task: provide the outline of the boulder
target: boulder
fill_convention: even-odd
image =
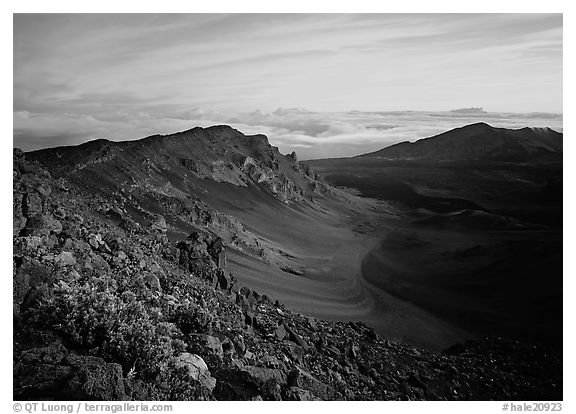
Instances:
[[[201,357],[195,354],[185,353],[180,354],[174,359],[174,363],[177,368],[186,368],[188,374],[190,378],[198,382],[205,388],[212,392],[212,391],[216,385],[216,379],[212,377],[207,365]]]
[[[315,340],[314,344],[316,348],[316,349],[321,350],[319,351],[325,350],[328,345],[328,342],[325,336],[322,335]]]
[[[257,321],[254,312],[244,310],[244,321],[246,325],[251,326],[255,328],[257,327]]]
[[[251,309],[252,308],[250,303],[246,297],[240,294],[239,293],[236,297],[236,303],[242,310],[246,311],[250,311]]]
[[[198,243],[204,243],[206,239],[206,236],[202,233],[198,231],[193,231],[188,235],[186,240]]]
[[[284,325],[282,324],[280,324],[276,329],[274,333],[275,335],[278,340],[282,340],[286,338],[288,335],[288,334]]]
[[[314,331],[316,331],[318,328],[318,326],[315,319],[311,317],[308,317],[307,320],[309,327]]]
[[[22,208],[24,216],[29,218],[37,216],[42,214],[42,204],[43,206],[42,200],[39,194],[35,192],[31,192],[33,193],[28,193],[24,195],[23,201]]]
[[[303,360],[304,356],[306,353],[304,349],[300,346],[294,343],[290,342],[289,344],[288,342],[288,348],[290,355],[294,361],[301,363]]]
[[[208,272],[204,274],[203,273],[202,278],[203,278],[209,282],[210,286],[215,290],[218,286],[219,282],[219,278],[217,273],[215,272]]]
[[[122,366],[116,363],[108,363],[101,358],[92,356],[85,356],[70,354],[65,358],[64,363],[72,367],[74,375],[68,382],[68,399],[79,400],[90,400],[113,401],[121,400],[125,399],[125,392],[122,369]]]
[[[285,400],[290,401],[316,401],[321,400],[313,395],[310,391],[302,389],[298,387],[289,387],[285,393]]]
[[[20,148],[13,148],[13,156],[16,158],[23,159],[25,154]]]
[[[336,359],[338,359],[341,357],[341,353],[339,349],[334,346],[330,345],[325,347],[325,352],[332,357]]]
[[[222,348],[224,355],[230,358],[233,354],[234,352],[234,346],[231,340],[227,338],[226,338],[222,341]]]
[[[54,259],[55,263],[61,266],[72,266],[76,265],[76,260],[72,252],[66,251],[62,251],[61,253],[57,255]]]
[[[52,400],[56,399],[69,401],[70,397],[67,393],[68,388],[67,383],[73,374],[73,368],[69,366],[48,364],[43,363],[29,364],[17,363],[14,368],[13,396],[14,400]]]
[[[252,291],[248,288],[244,286],[242,286],[239,291],[240,295],[246,298],[248,298],[250,296],[251,292]]]
[[[96,250],[99,249],[100,245],[97,239],[93,234],[89,239],[88,242],[92,248]]]
[[[288,327],[285,328],[289,336],[289,339],[294,342],[300,346],[305,350],[303,351],[307,351],[310,349],[310,345],[298,334],[292,329]]]
[[[231,281],[229,276],[225,274],[226,273],[222,271],[218,271],[216,274],[217,278],[217,284],[220,289],[224,290],[228,290],[231,286]]]
[[[278,368],[282,367],[282,363],[279,359],[274,356],[270,355],[265,355],[260,358],[260,360],[261,364],[267,367],[274,368]]]
[[[237,335],[233,338],[233,342],[237,353],[242,356],[246,352],[246,348],[243,336],[241,335]]]
[[[120,208],[114,206],[106,210],[106,215],[112,219],[117,221],[120,222],[123,218],[123,213]]]
[[[14,192],[13,195],[13,236],[18,236],[21,230],[24,226],[26,222],[26,218],[23,215],[23,206],[22,208],[23,200],[23,194],[18,193]]]
[[[264,383],[264,384],[261,388],[262,393],[264,400],[271,401],[282,401],[282,393],[281,395],[282,390],[281,386],[276,379],[270,379]]]
[[[178,262],[180,257],[180,251],[177,247],[173,246],[168,246],[170,247],[166,247],[162,250],[162,254],[165,259],[172,262]]]
[[[323,400],[333,400],[341,398],[341,395],[336,390],[313,377],[310,373],[297,366],[288,374],[288,385],[294,387],[298,387],[302,389],[307,390],[318,397]]]
[[[40,293],[41,287],[48,283],[53,282],[53,276],[46,266],[39,261],[28,257],[24,257],[13,278],[13,304],[22,304],[27,296],[29,301],[36,302],[32,299],[37,298],[36,293]],[[34,288],[37,292],[29,292]]]
[[[68,352],[67,350],[61,342],[55,342],[43,347],[29,349],[22,352],[19,358],[19,363],[27,365],[48,364],[60,364],[63,359],[67,356]]]
[[[157,275],[154,274],[149,272],[146,272],[143,278],[144,282],[149,289],[156,291],[160,291],[162,290],[161,286],[160,281]]]
[[[250,290],[249,294],[247,296],[248,301],[253,305],[260,301],[260,294],[257,292],[253,290]]]
[[[356,344],[351,344],[347,346],[346,351],[346,355],[350,358],[354,359],[358,358],[360,351],[360,347]]]
[[[178,261],[181,266],[192,271],[194,270],[194,265],[199,265],[203,263],[213,264],[212,260],[207,250],[207,246],[203,235],[197,232],[194,232],[189,235],[187,239],[178,242],[176,246],[180,252]]]
[[[23,236],[41,236],[45,235],[48,236],[52,232],[56,234],[60,234],[62,230],[62,224],[57,220],[47,215],[36,215],[29,218],[26,222],[25,227],[21,232]]]
[[[216,337],[204,334],[194,334],[196,333],[190,335],[190,340],[194,347],[200,351],[198,352],[206,352],[221,358],[223,357],[223,350],[221,341]]]
[[[222,239],[223,238],[217,237],[209,244],[207,250],[216,266],[221,269],[225,269],[226,265],[226,249]],[[225,287],[222,289],[226,289]]]
[[[165,233],[167,230],[167,224],[165,218],[161,215],[156,215],[155,219],[154,220],[151,224],[151,228],[160,232]]]
[[[100,254],[96,254],[92,252],[86,259],[85,266],[87,269],[91,270],[104,271],[109,270],[110,267],[107,261],[102,258]]]
[[[272,380],[281,385],[286,384],[288,379],[285,373],[277,369],[261,367],[249,366],[243,366],[240,370],[246,379],[253,383],[260,388],[264,386],[267,382]]]

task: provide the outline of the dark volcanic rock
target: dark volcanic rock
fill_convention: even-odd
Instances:
[[[315,378],[309,373],[300,367],[297,367],[291,371],[288,378],[288,384],[293,387],[298,387],[308,391],[315,396],[323,400],[329,400],[340,399],[341,397],[339,393],[331,387],[321,382]]]
[[[62,224],[57,220],[50,216],[46,215],[36,215],[31,217],[26,220],[25,228],[21,232],[22,236],[41,236],[46,235],[47,237],[51,233],[59,234],[62,230]]]
[[[287,378],[286,374],[281,371],[277,369],[268,368],[251,366],[246,366],[240,369],[242,373],[243,373],[260,388],[270,381],[274,381],[279,384],[286,384]]]
[[[89,356],[82,356],[70,354],[64,362],[73,368],[74,375],[69,381],[68,385],[72,396],[79,400],[98,400],[109,401],[125,399],[125,391],[121,365],[114,363],[107,363],[101,358]]]
[[[14,397],[18,399],[39,399],[50,400],[54,399],[83,400],[98,400],[109,401],[126,399],[122,367],[118,364],[105,362],[102,358],[72,354],[60,343],[53,343],[45,347],[30,349],[22,353],[18,362],[15,367],[15,371],[18,375],[14,388]]]
[[[219,358],[223,358],[223,353],[222,342],[216,337],[210,335],[204,334],[190,334],[190,340],[193,345],[194,349],[199,353],[204,354],[213,354]]]
[[[288,333],[284,325],[282,324],[280,324],[276,329],[275,331],[275,335],[278,340],[282,340],[286,338],[288,335]]]
[[[177,368],[184,368],[187,372],[190,379],[197,381],[205,388],[212,391],[216,385],[216,380],[212,377],[207,365],[202,358],[197,355],[188,353],[182,353],[176,357],[174,361]]]
[[[43,209],[42,206],[42,200],[39,193],[33,192],[35,193],[29,193],[25,194],[23,201],[22,208],[23,213],[25,217],[34,217],[42,214]]]
[[[24,255],[20,264],[17,268],[14,278],[14,288],[13,292],[14,304],[21,304],[31,288],[36,288],[42,285],[53,281],[53,277],[48,268],[40,261]]]
[[[61,266],[73,266],[77,263],[73,253],[72,253],[68,251],[63,251],[54,258],[55,262]]]
[[[298,387],[289,387],[285,393],[285,400],[290,401],[317,401],[320,399],[313,395],[310,391],[302,389]]]
[[[297,344],[301,347],[307,352],[310,348],[309,344],[297,333],[293,330],[287,327],[285,329],[289,336],[289,339]]]
[[[225,247],[223,241],[220,237],[216,237],[208,246],[208,251],[210,255],[216,266],[224,270],[226,266],[226,252]],[[223,289],[227,289],[224,286]]]
[[[290,355],[292,359],[299,363],[303,362],[304,355],[306,354],[305,349],[300,346],[293,343],[288,344]]]

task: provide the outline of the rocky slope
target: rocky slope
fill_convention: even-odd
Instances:
[[[188,190],[186,186],[198,179],[209,178],[217,182],[229,183],[235,186],[245,187],[257,185],[287,203],[313,198],[313,194],[328,190],[322,181],[307,168],[300,166],[295,153],[283,156],[276,147],[272,147],[264,135],[246,135],[228,126],[215,126],[207,128],[197,128],[165,136],[157,135],[134,141],[115,142],[104,140],[91,141],[76,147],[62,147],[30,152],[29,159],[41,161],[54,175],[69,177],[73,180],[90,185],[94,179],[100,180],[95,187],[102,187],[103,182],[120,186],[123,190],[136,187],[144,188],[160,183],[166,193]]]
[[[287,203],[313,203],[314,194],[333,191],[297,164],[295,157],[282,157],[259,136],[238,143],[234,130],[220,127],[206,130],[197,129],[181,134],[126,143],[98,141],[75,148],[62,148],[27,154],[14,150],[14,230],[14,399],[115,400],[311,400],[502,399],[537,400],[562,398],[561,356],[551,349],[495,338],[461,344],[439,353],[390,342],[362,323],[338,323],[314,319],[291,311],[273,299],[240,285],[226,269],[226,244],[233,243],[257,246],[255,237],[236,220],[213,210],[194,194],[194,184],[207,177],[234,185],[258,188]],[[222,153],[230,154],[225,159],[239,158],[237,163],[217,163]],[[141,165],[141,174],[134,175],[133,165]],[[253,151],[252,161],[247,158],[246,151]],[[220,133],[217,143],[209,139]]]
[[[66,180],[93,194],[92,207],[117,219],[123,215],[144,226],[151,226],[161,217],[161,224],[171,240],[179,239],[193,231],[201,230],[220,237],[232,247],[281,268],[291,268],[292,264],[285,254],[244,227],[237,219],[206,203],[209,194],[215,194],[229,204],[228,195],[234,191],[252,204],[254,196],[272,204],[276,200],[288,205],[300,203],[316,207],[315,198],[322,195],[335,196],[337,192],[307,167],[299,164],[295,153],[285,156],[269,144],[267,137],[260,135],[247,136],[229,126],[216,126],[208,128],[199,128],[164,136],[156,135],[139,140],[118,142],[96,140],[77,146],[44,149],[27,154],[27,159],[39,161],[55,177]]]

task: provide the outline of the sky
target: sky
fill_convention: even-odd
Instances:
[[[263,133],[284,153],[296,150],[300,159],[355,155],[375,150],[397,142],[427,137],[469,123],[482,121],[503,127],[546,126],[562,131],[562,78],[563,29],[562,14],[159,14],[83,14],[14,14],[13,145],[26,150],[79,143],[98,138],[117,140],[136,139],[157,133],[166,134],[201,126],[227,123],[245,133]],[[459,110],[472,107],[484,110]]]

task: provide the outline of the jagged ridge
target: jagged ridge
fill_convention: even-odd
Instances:
[[[102,185],[102,180],[124,186],[156,181],[169,182],[181,191],[188,191],[187,185],[190,180],[207,178],[239,186],[256,185],[268,191],[283,202],[296,202],[310,199],[320,191],[328,189],[326,184],[307,167],[301,167],[294,155],[282,156],[276,147],[271,146],[265,135],[246,135],[228,126],[221,125],[207,128],[198,127],[171,135],[156,135],[133,141],[114,142],[100,139],[77,146],[52,148],[32,152],[27,155],[30,159],[39,161],[57,176],[65,176],[83,183],[99,182],[97,187]]]

